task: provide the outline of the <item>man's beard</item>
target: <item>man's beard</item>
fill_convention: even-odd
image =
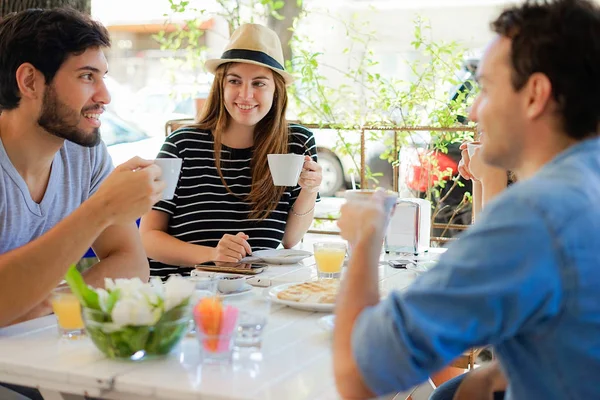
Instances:
[[[51,134],[85,147],[93,147],[99,144],[101,140],[99,128],[94,128],[92,132],[88,133],[77,127],[79,122],[83,117],[83,113],[101,109],[102,105],[96,105],[83,109],[80,114],[59,100],[54,86],[51,84],[46,86],[46,90],[44,94],[41,112],[37,122],[44,129]]]

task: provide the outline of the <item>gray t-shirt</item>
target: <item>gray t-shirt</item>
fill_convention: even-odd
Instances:
[[[54,158],[47,188],[42,200],[39,204],[32,200],[28,187],[9,159],[1,140],[0,141],[0,254],[4,253],[24,245],[37,238],[49,230],[72,212],[95,192],[101,183],[110,173],[113,167],[104,142],[93,148],[88,148],[66,141]]]

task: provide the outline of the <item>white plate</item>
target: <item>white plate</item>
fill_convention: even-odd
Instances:
[[[225,292],[217,291],[218,294],[222,297],[232,297],[242,295],[247,293],[254,288],[253,287],[253,286],[245,282],[244,282],[242,286],[239,290],[232,292]]]
[[[275,286],[267,290],[267,294],[273,303],[277,303],[301,310],[321,312],[330,312],[330,313],[334,311],[334,304],[314,303],[298,302],[292,301],[282,300],[277,297],[277,294],[282,291],[293,285],[297,285],[299,282],[293,283],[288,283]]]
[[[261,250],[253,252],[251,256],[246,258],[259,259],[270,264],[294,264],[299,262],[305,258],[312,256],[312,253],[307,251],[302,250],[288,249],[278,249],[276,250]],[[242,258],[242,263],[244,260]]]
[[[328,315],[321,317],[317,322],[318,325],[324,330],[329,333],[333,333],[335,317],[334,315]]]

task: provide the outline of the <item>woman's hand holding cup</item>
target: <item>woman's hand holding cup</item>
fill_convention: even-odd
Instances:
[[[322,181],[322,167],[316,162],[312,160],[310,156],[305,156],[304,159],[305,159],[302,172],[301,172],[298,184],[302,189],[312,193],[318,192],[320,185]]]

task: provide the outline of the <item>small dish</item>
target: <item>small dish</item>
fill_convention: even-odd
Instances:
[[[243,286],[245,282],[246,278],[242,276],[219,276],[217,283],[217,287],[218,291],[225,294],[239,291]]]
[[[253,252],[251,257],[257,259],[261,260],[269,264],[294,264],[299,262],[305,258],[312,256],[313,254],[310,252],[302,250],[290,249],[278,249],[276,250],[261,250]],[[244,260],[242,258],[242,263]]]
[[[245,294],[250,293],[253,288],[253,286],[245,282],[244,282],[241,288],[237,290],[237,291],[224,293],[219,291],[218,293],[221,297],[230,298],[228,297],[240,296]]]

